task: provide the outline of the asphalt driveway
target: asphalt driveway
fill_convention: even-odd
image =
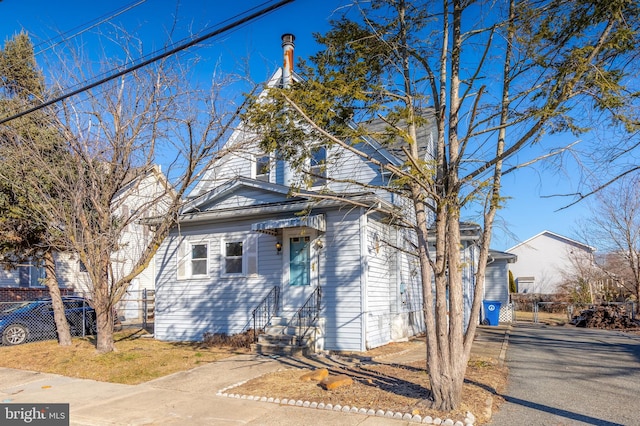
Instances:
[[[510,333],[506,360],[509,368],[509,382],[504,396],[507,401],[493,417],[491,426],[530,425],[551,425],[555,426],[574,425],[640,425],[640,410],[638,404],[640,393],[640,336],[614,331],[579,328],[571,326],[559,327],[531,324],[516,324]]]

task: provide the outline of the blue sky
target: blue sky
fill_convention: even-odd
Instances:
[[[236,16],[253,7],[257,10],[264,7],[264,1],[229,1],[181,0],[177,5],[175,0],[112,0],[104,3],[82,0],[0,0],[0,33],[3,41],[23,29],[29,32],[38,50],[43,49],[47,41],[64,34],[68,37],[116,11],[132,7],[110,21],[139,36],[147,54],[162,46],[170,29],[175,27],[174,42],[188,36],[190,32],[209,31],[233,21]],[[326,31],[334,11],[349,4],[349,0],[297,0],[262,18],[209,41],[205,46],[189,50],[189,54],[197,54],[204,59],[201,67],[211,66],[219,60],[225,68],[239,71],[244,58],[251,58],[251,77],[256,81],[264,81],[282,62],[281,34],[295,33],[295,58],[306,57],[318,50],[311,33]],[[546,229],[570,237],[575,237],[577,221],[589,215],[585,204],[558,211],[570,201],[564,198],[542,198],[543,195],[573,192],[578,183],[577,177],[560,173],[553,168],[539,168],[520,171],[505,177],[503,195],[509,198],[496,225],[492,247],[504,250]],[[78,36],[90,47],[96,40],[92,34],[99,28],[106,36],[112,30],[107,23]]]

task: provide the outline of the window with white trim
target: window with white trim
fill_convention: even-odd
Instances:
[[[327,172],[326,170],[327,152],[325,147],[319,147],[319,148],[312,150],[310,158],[310,173],[312,176],[313,181],[312,185],[314,186],[326,184]]]
[[[19,273],[20,287],[40,287],[44,286],[46,275],[44,266],[44,262],[41,260],[36,261],[32,261],[29,265],[19,267]]]
[[[271,181],[270,180],[271,160],[270,156],[264,156],[255,158],[255,176],[256,180],[267,182]]]
[[[230,237],[223,240],[221,248],[221,276],[247,276],[257,274],[257,235],[251,234],[241,238],[236,238]]]
[[[200,275],[207,275],[208,257],[208,244],[191,244],[191,276]]]
[[[209,243],[206,241],[183,241],[178,248],[178,260],[177,271],[178,279],[197,278],[209,276]]]
[[[226,242],[224,246],[224,274],[242,274],[243,270],[243,245],[242,241],[236,241],[232,242]]]

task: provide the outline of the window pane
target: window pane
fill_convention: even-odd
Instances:
[[[310,165],[310,172],[313,176],[312,186],[323,185],[326,183],[327,172],[326,171],[326,150],[323,146],[311,152]]]
[[[192,275],[206,275],[207,273],[207,263],[206,259],[199,259],[197,260],[192,260]]]
[[[324,164],[326,161],[326,150],[323,146],[311,152],[311,159],[310,159],[312,167]]]
[[[242,256],[242,242],[234,242],[230,243],[226,243],[226,254],[225,254],[227,257],[232,256]]]
[[[225,262],[225,273],[229,274],[236,273],[242,273],[242,259],[241,257],[239,258],[227,258]]]
[[[206,259],[207,257],[207,246],[202,244],[197,244],[199,245],[193,245],[192,248],[192,259]]]
[[[268,181],[270,168],[270,158],[267,156],[257,158],[256,163],[256,179],[263,181]]]

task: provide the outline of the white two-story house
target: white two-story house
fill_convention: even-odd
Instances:
[[[411,253],[415,236],[412,230],[391,225],[390,216],[399,214],[412,215],[406,199],[385,191],[379,192],[344,183],[354,179],[371,187],[388,185],[391,176],[359,156],[338,147],[314,149],[308,167],[317,176],[311,188],[290,195],[290,184],[297,178],[285,162],[259,149],[255,136],[241,124],[227,142],[227,147],[237,144],[243,148],[230,153],[208,171],[194,189],[176,227],[159,250],[157,267],[155,337],[161,340],[180,341],[201,341],[205,333],[235,334],[254,326],[251,319],[255,309],[288,319],[317,314],[317,325],[321,334],[319,347],[328,350],[362,351],[424,332],[419,264]],[[381,162],[402,166],[403,159],[370,138],[356,147]],[[284,85],[287,78],[297,78],[291,67],[292,36],[286,34],[283,38],[285,63],[268,82],[268,86]],[[432,156],[435,128],[425,125],[418,134],[425,156]],[[344,197],[318,198],[328,188]],[[474,282],[471,270],[466,275],[469,287]]]

